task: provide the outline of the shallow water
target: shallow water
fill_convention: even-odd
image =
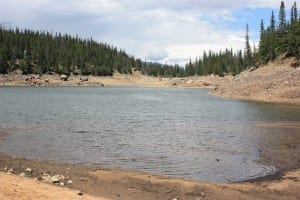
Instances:
[[[274,166],[265,166],[257,163],[262,142],[261,140],[262,128],[254,125],[261,122],[290,121],[300,121],[300,108],[294,107],[237,101],[214,97],[209,95],[208,90],[200,89],[167,89],[145,88],[62,87],[56,88],[28,88],[13,87],[9,88],[0,88],[0,130],[9,133],[4,142],[0,146],[0,152],[29,158],[51,160],[63,162],[74,163],[141,170],[157,174],[182,177],[195,180],[223,182],[232,181],[238,181],[274,173]]]

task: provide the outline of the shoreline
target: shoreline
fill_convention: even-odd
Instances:
[[[80,191],[87,198],[89,194],[93,197],[98,197],[110,199],[175,199],[173,198],[181,199],[219,199],[221,194],[223,199],[234,199],[238,198],[247,199],[280,199],[285,198],[292,199],[296,199],[300,197],[299,191],[300,187],[300,168],[278,173],[271,175],[250,180],[232,183],[217,183],[203,182],[171,177],[155,175],[144,172],[129,170],[104,168],[96,166],[90,166],[76,165],[38,160],[34,160],[21,158],[17,158],[0,153],[0,176],[3,180],[7,176],[12,176],[20,179],[29,179],[31,184],[42,184],[47,181],[43,181],[43,173],[52,176],[59,175],[64,177],[63,185],[52,183],[46,183],[50,186],[55,185],[57,189],[64,188],[70,188],[75,195]],[[6,186],[5,184],[0,184],[0,195],[7,195],[4,190]],[[10,175],[7,175],[7,170],[13,168]],[[33,170],[29,173],[26,172],[27,167]],[[25,171],[25,178],[19,175]],[[289,187],[283,187],[280,185],[289,185]]]
[[[215,75],[183,77],[155,77],[143,75],[138,71],[133,74],[126,74],[114,73],[113,76],[87,76],[88,81],[81,81],[79,75],[74,75],[69,77],[68,81],[61,80],[60,75],[23,75],[18,72],[13,72],[6,75],[0,74],[0,87],[75,87],[133,87],[156,88],[180,88],[211,89],[210,94],[217,97],[245,101],[258,102],[287,105],[300,106],[300,67],[296,68],[290,67],[293,62],[293,57],[279,62],[268,63],[267,65],[245,71],[236,76],[228,75],[224,77],[220,77]],[[27,81],[28,77],[35,77],[31,81]]]
[[[16,157],[0,153],[0,179],[4,182],[0,184],[0,196],[9,197],[6,192],[7,187],[21,190],[22,186],[8,185],[10,178],[19,179],[18,182],[26,179],[33,188],[38,185],[46,183],[45,187],[50,187],[54,186],[53,191],[54,194],[58,193],[57,189],[68,192],[65,188],[72,190],[71,194],[81,197],[77,194],[80,190],[84,197],[94,199],[97,197],[108,199],[150,199],[205,199],[219,199],[221,195],[223,199],[243,199],[247,200],[258,199],[300,199],[300,159],[298,155],[300,140],[300,136],[294,137],[298,132],[300,125],[296,122],[262,123],[256,125],[259,127],[265,127],[274,129],[274,134],[279,134],[283,137],[287,137],[287,142],[282,143],[280,138],[273,141],[267,148],[260,152],[261,159],[257,162],[267,165],[277,163],[275,165],[278,170],[273,174],[246,180],[228,183],[203,182],[182,178],[151,174],[143,171],[114,168],[104,168],[100,166],[62,163],[60,162],[30,159]],[[58,175],[65,178],[58,183],[52,183],[42,178],[45,174],[50,177]],[[14,193],[11,197],[20,199],[20,193]],[[37,191],[31,193],[31,199],[36,199]],[[7,134],[2,132],[0,135],[2,142]],[[263,137],[269,138],[270,134]],[[25,171],[30,168],[30,172]],[[295,143],[299,145],[294,146]]]

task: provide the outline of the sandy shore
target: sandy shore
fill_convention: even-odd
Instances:
[[[3,199],[67,199],[123,199],[127,200],[142,199],[148,200],[157,199],[209,199],[213,200],[222,199],[226,200],[239,199],[286,199],[295,200],[300,198],[300,169],[290,171],[282,174],[278,174],[270,179],[267,178],[250,182],[225,184],[203,183],[167,177],[162,177],[140,172],[129,171],[113,169],[105,169],[94,167],[90,167],[75,165],[62,164],[16,158],[0,154],[2,172],[0,172],[0,198]],[[57,174],[65,176],[60,182],[64,182],[64,186],[52,183],[45,183],[42,178],[43,174],[48,174],[52,176]],[[6,170],[14,165],[14,170],[8,175]],[[25,171],[29,167],[33,170],[30,173]],[[18,174],[25,172],[25,178]],[[4,169],[4,165],[10,166]]]
[[[180,78],[176,77],[174,78],[154,77],[142,75],[140,72],[137,72],[133,75],[114,73],[114,76],[99,77],[101,76],[87,76],[88,81],[80,81],[80,76],[70,76],[67,81],[60,80],[60,75],[45,75],[39,76],[35,75],[31,75],[34,79],[30,81],[26,81],[26,78],[30,77],[30,75],[23,75],[17,72],[6,75],[0,75],[0,86],[126,86],[149,87],[205,87],[214,88],[218,84],[222,84],[229,78],[223,78],[216,76],[199,77],[195,76],[195,77]]]

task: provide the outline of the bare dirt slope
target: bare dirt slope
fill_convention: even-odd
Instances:
[[[113,170],[102,170],[98,170],[79,172],[87,177],[85,182],[80,182],[75,186],[66,186],[74,189],[72,189],[48,183],[44,183],[31,178],[25,178],[14,175],[10,175],[0,172],[0,199],[6,200],[29,200],[34,199],[41,200],[64,199],[69,200],[114,199],[122,199],[127,200],[142,199],[146,200],[163,199],[175,199],[198,200],[204,199],[211,200],[230,200],[234,199],[253,200],[259,199],[278,200],[286,199],[293,200],[298,200],[300,197],[300,170],[291,171],[283,175],[279,180],[271,181],[266,180],[261,182],[249,183],[219,184],[194,182],[185,180],[154,176],[147,174],[135,172],[129,172]],[[78,195],[78,189],[82,190],[82,195]]]
[[[59,75],[44,75],[40,76],[36,75],[23,75],[17,71],[11,73],[7,75],[0,75],[0,86],[124,86],[147,87],[198,87],[213,88],[217,85],[220,85],[227,81],[233,79],[230,77],[222,78],[214,75],[202,77],[197,77],[199,76],[181,78],[177,77],[172,78],[162,77],[158,77],[146,76],[137,71],[133,75],[127,74],[114,73],[113,76],[107,76],[103,77],[97,76],[87,76],[87,81],[81,81],[79,76],[70,76],[67,81],[63,81]],[[27,80],[30,76],[34,79]]]
[[[290,58],[288,59],[282,60],[265,65],[256,69],[251,69],[242,73],[235,77],[230,81],[224,84],[218,86],[214,94],[238,99],[259,101],[279,103],[290,104],[295,104],[300,105],[300,67],[296,68],[290,66],[295,62],[294,58]]]
[[[78,191],[65,188],[56,187],[56,186],[36,181],[32,179],[9,175],[0,173],[0,199],[3,200],[51,200],[55,199],[68,200],[105,200],[105,198],[97,197],[89,195],[78,195]]]

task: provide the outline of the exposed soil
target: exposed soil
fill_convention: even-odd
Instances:
[[[0,168],[4,171],[0,173],[0,198],[5,199],[92,199],[98,197],[112,199],[146,199],[194,199],[210,199],[214,200],[219,199],[246,199],[300,199],[300,170],[293,170],[278,176],[275,181],[263,180],[251,182],[225,184],[203,183],[167,177],[156,176],[145,173],[113,169],[104,169],[96,167],[90,167],[75,165],[61,164],[35,160],[29,160],[17,158],[0,154]],[[41,178],[44,173],[52,175],[60,174],[66,177],[62,182],[66,185],[62,186],[58,184],[48,183],[42,183]],[[13,167],[12,175],[7,175],[6,170]],[[18,174],[25,172],[26,176],[31,178],[22,178]],[[29,167],[33,170],[30,174],[25,170]],[[83,195],[78,195],[79,189]],[[73,183],[67,183],[70,179]],[[65,189],[66,187],[71,189]]]
[[[0,86],[126,86],[149,87],[198,87],[213,88],[217,85],[222,84],[233,77],[227,77],[225,78],[213,75],[204,77],[197,77],[199,76],[192,77],[180,78],[176,77],[172,78],[146,76],[137,71],[134,75],[116,73],[112,76],[107,76],[103,77],[97,76],[91,76],[85,77],[89,80],[85,81],[80,81],[80,76],[70,76],[67,81],[63,81],[59,75],[22,75],[19,71],[5,75],[0,75]],[[29,81],[28,79],[32,77]]]
[[[218,86],[214,92],[216,95],[228,97],[236,99],[270,102],[276,103],[293,104],[300,105],[300,67],[295,68],[291,66],[295,63],[295,58],[290,58],[288,59],[282,60],[265,65],[256,69],[253,68],[240,74],[224,84]]]

